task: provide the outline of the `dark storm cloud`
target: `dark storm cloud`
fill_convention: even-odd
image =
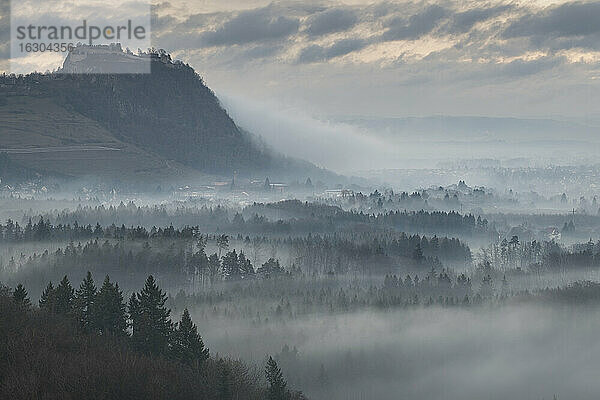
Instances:
[[[591,3],[575,2],[561,5],[556,7],[548,8],[541,12],[534,14],[526,15],[511,23],[506,29],[502,35],[506,38],[531,37],[540,36],[554,38],[591,35],[600,33],[600,3]]]
[[[312,36],[316,36],[336,32],[346,31],[354,26],[358,21],[357,15],[351,9],[333,8],[314,15],[308,19],[308,26],[305,32]]]
[[[414,40],[433,31],[437,26],[439,22],[449,14],[449,10],[437,5],[431,5],[420,12],[413,15],[407,20],[402,17],[396,17],[390,20],[387,24],[388,29],[383,36],[383,40]]]
[[[238,45],[261,41],[265,41],[281,39],[285,38],[297,32],[299,27],[299,20],[295,18],[290,18],[280,15],[274,15],[270,7],[241,12],[235,17],[229,20],[215,30],[206,32],[201,36],[201,42],[206,46],[215,46]]]
[[[303,49],[300,53],[297,59],[297,63],[301,64],[304,63],[309,63],[326,61],[330,59],[348,54],[362,49],[369,44],[368,41],[361,39],[343,39],[330,46],[311,45]]]

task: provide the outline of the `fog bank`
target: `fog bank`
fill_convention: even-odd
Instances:
[[[591,399],[600,389],[600,383],[595,376],[600,349],[596,334],[600,329],[600,309],[577,310],[552,308],[548,306],[520,305],[496,308],[446,309],[433,308],[388,312],[367,311],[348,315],[325,315],[283,323],[275,321],[251,326],[234,320],[210,321],[210,326],[200,326],[207,342],[212,344],[213,350],[259,362],[263,355],[283,346],[298,347],[297,357],[292,351],[279,354],[280,363],[289,381],[314,399],[427,399],[431,400],[498,399],[552,399],[555,394],[560,399]]]

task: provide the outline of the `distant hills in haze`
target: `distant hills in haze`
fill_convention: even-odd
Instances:
[[[511,166],[514,159],[524,160],[518,165],[575,165],[600,163],[600,127],[596,126],[593,121],[563,120],[547,118],[523,118],[501,117],[465,116],[384,117],[335,117],[335,122],[358,129],[363,135],[385,143],[390,148],[386,165],[394,165],[386,168],[432,168],[458,160],[492,159],[502,161],[502,165]]]
[[[158,52],[136,56],[121,51],[108,52],[114,58],[150,57],[151,61],[151,74],[94,74],[94,64],[107,61],[106,51],[99,60],[91,51],[89,57],[68,57],[59,73],[0,77],[0,152],[22,168],[65,177],[99,176],[113,179],[165,179],[210,176],[230,176],[236,172],[239,176],[287,179],[327,179],[336,175],[305,162],[278,154],[237,126],[193,68],[180,62],[173,62],[167,53]],[[74,75],[68,72],[88,72]]]

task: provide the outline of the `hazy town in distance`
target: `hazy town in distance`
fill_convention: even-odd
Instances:
[[[0,399],[405,400],[583,400],[600,398],[600,342],[600,18],[600,2],[592,1],[337,0],[177,0],[150,3],[82,0],[76,4],[15,0],[0,4]],[[65,33],[83,32],[85,39],[65,38]]]

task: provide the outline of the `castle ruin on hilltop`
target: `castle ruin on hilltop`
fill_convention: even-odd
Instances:
[[[63,66],[58,72],[61,73],[81,73],[85,74],[102,73],[150,73],[151,61],[158,61],[168,65],[178,65],[182,62],[172,60],[170,54],[163,50],[150,49],[146,52],[138,50],[137,55],[128,49],[124,50],[119,42],[106,45],[89,45],[79,44],[71,50],[65,59]]]

